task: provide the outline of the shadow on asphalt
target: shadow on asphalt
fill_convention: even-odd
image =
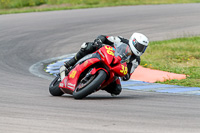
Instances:
[[[135,99],[135,100],[138,99],[136,100],[141,99],[145,99],[150,98],[153,96],[151,95],[147,95],[143,94],[145,95],[141,94],[142,95],[138,94],[123,94],[116,96],[112,96],[109,94],[105,94],[107,93],[103,94],[102,93],[100,94],[97,93],[95,94],[95,93],[88,96],[86,98],[80,99],[83,100],[120,100]],[[68,94],[65,94],[62,96],[58,98],[69,99],[73,99],[73,96]]]

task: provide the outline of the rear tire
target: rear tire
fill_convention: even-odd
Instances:
[[[105,71],[101,70],[99,70],[95,78],[91,81],[90,82],[88,85],[83,88],[80,89],[80,91],[78,87],[79,85],[77,87],[73,93],[73,97],[76,99],[80,99],[84,98],[92,93],[97,90],[106,78],[107,75]]]
[[[49,87],[49,91],[52,96],[61,96],[65,93],[64,92],[63,93],[59,87],[59,83],[62,82],[60,80],[60,76],[57,76],[51,83]]]

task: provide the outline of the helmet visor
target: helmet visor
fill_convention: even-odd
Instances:
[[[141,44],[135,40],[133,40],[133,44],[136,49],[140,52],[144,53],[147,47],[147,46]]]

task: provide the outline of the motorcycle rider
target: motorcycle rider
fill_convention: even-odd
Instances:
[[[114,44],[118,44],[123,43],[128,44],[132,52],[131,58],[130,59],[127,63],[128,72],[127,75],[122,78],[122,80],[126,81],[130,79],[130,76],[134,71],[140,63],[140,57],[145,51],[147,47],[149,42],[147,37],[144,35],[140,33],[133,33],[129,40],[124,38],[120,36],[115,36],[117,37],[111,36],[100,35],[93,41],[95,42],[87,42],[82,44],[81,47],[80,51],[71,59],[70,60],[65,62],[64,65],[66,68],[66,73],[68,73],[70,67],[75,65],[80,59],[88,54],[89,54],[94,52],[103,46],[103,44],[109,45],[113,47],[114,47]],[[103,89],[105,90],[112,95],[119,95],[122,89],[121,84],[119,78]]]

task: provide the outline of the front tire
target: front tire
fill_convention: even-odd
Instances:
[[[96,76],[91,78],[93,78],[88,85],[83,87],[84,88],[78,88],[79,86],[79,84],[73,93],[73,97],[76,99],[81,99],[87,96],[92,93],[100,87],[100,86],[106,78],[107,75],[105,71],[103,70],[99,70],[98,73],[98,75],[94,75]]]
[[[49,87],[49,91],[52,96],[61,96],[65,93],[64,92],[63,93],[59,87],[59,83],[62,82],[60,80],[60,76],[57,76],[51,83]]]

